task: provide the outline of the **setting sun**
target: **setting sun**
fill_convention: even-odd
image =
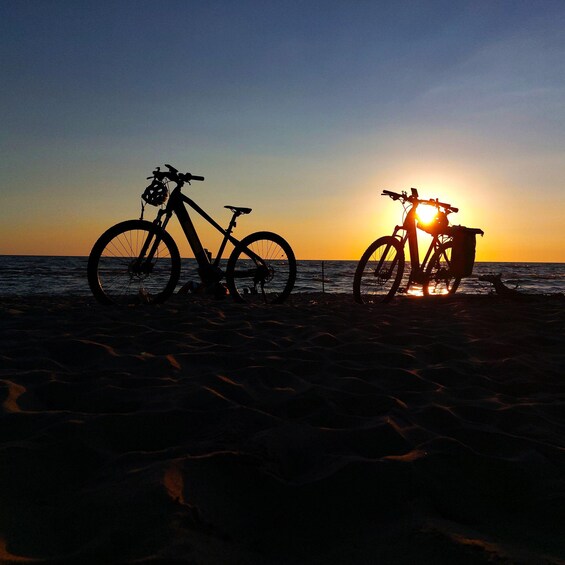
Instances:
[[[451,3],[451,19],[437,14],[423,27],[392,2],[387,17],[377,3],[347,3],[314,17],[305,6],[289,11],[267,1],[259,11],[244,5],[217,12],[206,4],[188,11],[210,34],[197,39],[185,32],[188,13],[183,2],[172,2],[163,15],[177,43],[155,42],[146,26],[153,21],[151,9],[126,9],[88,8],[14,2],[4,15],[7,69],[4,107],[11,110],[2,127],[6,142],[1,166],[4,189],[0,197],[0,255],[88,256],[95,241],[111,224],[140,216],[140,196],[153,169],[166,163],[206,178],[206,182],[187,188],[185,192],[224,227],[230,219],[223,205],[249,206],[254,212],[238,222],[237,237],[259,230],[277,231],[291,243],[297,258],[305,260],[358,260],[368,245],[403,222],[402,206],[380,196],[382,190],[407,191],[416,186],[422,199],[439,199],[460,209],[449,216],[450,224],[482,228],[485,234],[477,248],[478,262],[565,262],[565,248],[561,234],[565,174],[563,113],[561,90],[562,8],[548,6],[541,21],[525,3],[517,21],[498,19],[499,4],[486,3],[481,11]],[[244,33],[217,23],[234,19],[263,22]],[[177,223],[169,225],[183,257],[193,255]],[[203,245],[214,251],[219,247],[216,231],[203,226]],[[39,21],[75,30],[72,41]],[[417,213],[423,223],[435,209],[421,206]],[[151,75],[153,85],[169,84],[169,88],[140,88]],[[293,25],[298,12],[303,25],[315,24],[316,30]],[[400,26],[410,37],[394,32]]]
[[[417,217],[419,222],[425,224],[430,224],[435,218],[438,211],[436,207],[425,205],[419,205],[417,209]]]

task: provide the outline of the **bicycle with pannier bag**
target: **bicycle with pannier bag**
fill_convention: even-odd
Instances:
[[[412,188],[409,196],[405,190],[400,193],[384,190],[382,194],[402,203],[405,213],[402,225],[397,225],[391,235],[380,237],[369,246],[360,259],[354,277],[353,290],[355,300],[360,303],[370,303],[385,302],[392,299],[396,293],[407,294],[413,293],[428,296],[454,294],[463,278],[471,276],[474,264],[477,234],[485,234],[481,229],[449,225],[448,214],[458,212],[458,208],[435,199],[420,199],[416,188]],[[418,228],[432,236],[432,240],[421,263],[419,259],[418,236]],[[418,207],[423,205],[435,208],[435,212],[431,220],[425,222],[418,214]],[[408,244],[410,260],[410,270],[405,274],[406,263],[404,249]]]

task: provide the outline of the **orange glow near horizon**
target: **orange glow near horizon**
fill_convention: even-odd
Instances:
[[[253,208],[253,214],[240,218],[235,235],[239,238],[257,231],[273,231],[288,240],[299,260],[358,260],[370,244],[402,222],[402,205],[380,195],[383,189],[399,192],[417,188],[421,199],[438,199],[460,209],[448,217],[452,224],[483,229],[486,235],[477,239],[477,261],[565,263],[563,212],[565,204],[565,140],[562,69],[564,2],[522,3],[507,17],[505,3],[485,2],[485,9],[470,9],[467,3],[451,3],[448,11],[439,6],[426,8],[426,26],[401,3],[390,2],[385,11],[378,2],[335,3],[331,10],[305,9],[302,3],[267,2],[262,10],[246,1],[219,11],[210,3],[178,2],[162,16],[175,44],[148,35],[155,18],[153,3],[143,2],[132,11],[123,6],[111,11],[94,3],[11,2],[3,12],[6,69],[4,136],[0,199],[0,254],[87,256],[98,237],[113,224],[140,216],[140,197],[154,168],[167,164],[206,178],[182,190],[224,227],[230,219],[224,204]],[[219,237],[205,225],[198,231],[204,246],[215,254]],[[170,228],[183,257],[192,255],[174,218]],[[186,32],[186,21],[208,32],[197,39]],[[71,36],[52,33],[55,28],[76,30]]]
[[[334,225],[331,219],[321,217],[313,218],[311,222],[276,222],[276,226],[271,226],[267,222],[250,225],[248,230],[242,225],[236,234],[240,238],[254,231],[270,228],[287,239],[293,248],[298,259],[311,260],[358,260],[369,244],[380,236],[392,234],[395,225],[401,223],[402,217],[398,210],[380,210],[366,211],[358,222],[353,218],[341,225]],[[484,262],[565,262],[565,247],[560,239],[552,233],[540,233],[534,240],[527,237],[527,230],[515,230],[502,219],[496,223],[494,219],[484,223],[466,222],[451,222],[482,228],[485,232],[484,237],[477,236],[476,261]],[[87,256],[97,238],[112,224],[99,221],[89,225],[41,226],[30,228],[20,235],[16,232],[9,233],[0,228],[0,255],[40,255]],[[169,229],[176,241],[182,256],[191,257],[192,253],[175,219]],[[199,233],[206,247],[215,253],[219,245],[220,237],[214,230],[202,229]],[[421,253],[428,247],[430,236],[419,230],[418,234]]]
[[[239,219],[235,235],[240,238],[259,230],[275,231],[289,241],[298,259],[309,260],[358,260],[370,243],[379,237],[392,234],[394,227],[403,221],[403,210],[400,204],[380,195],[382,187],[399,191],[413,183],[385,174],[382,179],[369,177],[346,194],[336,193],[319,198],[304,197],[299,204],[291,201],[284,204],[279,196],[271,201],[264,194],[250,215]],[[457,184],[454,173],[442,181],[435,177],[418,187],[421,198],[438,198],[459,207],[460,212],[449,215],[450,223],[484,229],[485,237],[477,237],[476,261],[499,262],[565,262],[565,246],[555,226],[561,226],[561,213],[558,207],[550,208],[543,202],[514,199],[510,208],[496,187],[491,187],[483,180],[470,177],[467,184]],[[106,206],[98,205],[89,216],[87,207],[83,218],[76,212],[71,216],[54,218],[54,214],[28,218],[18,215],[9,216],[0,226],[0,255],[64,255],[87,256],[96,240],[104,231],[117,222],[139,216],[128,190],[124,190],[124,203],[108,211]],[[205,247],[216,253],[222,237],[196,215],[192,214],[198,232]],[[231,214],[216,202],[233,198],[215,194],[203,206],[223,226],[227,225]],[[192,254],[177,220],[173,218],[168,228],[178,245],[182,256],[189,258]],[[418,235],[422,254],[429,244],[429,235],[419,231]],[[253,194],[236,199],[236,205],[254,204]],[[153,220],[155,210],[147,207],[145,218]],[[471,191],[470,185],[486,185],[482,190]],[[436,209],[422,206],[418,210],[422,216],[425,208]],[[415,171],[414,175],[427,176],[421,171]],[[431,190],[427,185],[441,187]],[[544,218],[539,224],[536,218]]]

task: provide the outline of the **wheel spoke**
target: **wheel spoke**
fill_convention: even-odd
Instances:
[[[455,293],[460,283],[460,279],[453,276],[451,272],[452,245],[452,241],[447,241],[436,251],[432,258],[426,271],[426,281],[423,287],[424,294],[433,296],[438,295],[445,295]]]
[[[364,303],[373,303],[385,301],[391,298],[397,290],[401,280],[404,268],[404,257],[400,243],[392,237],[383,237],[376,241],[366,250],[357,267],[354,279],[354,295],[357,302]]]
[[[173,292],[180,274],[180,256],[172,238],[151,223],[135,220],[116,225],[103,234],[94,247],[89,258],[88,273],[89,284],[94,294],[101,302],[120,303],[157,302],[163,300]],[[156,236],[160,240],[155,250],[153,258],[149,261],[147,256],[140,257],[141,250],[145,247],[149,253],[155,244]]]
[[[296,264],[292,250],[286,241],[278,235],[267,232],[258,232],[243,239],[233,252],[229,259],[226,271],[226,281],[230,292],[236,300],[250,300],[254,298],[269,303],[280,303],[286,298],[293,288],[296,275]]]

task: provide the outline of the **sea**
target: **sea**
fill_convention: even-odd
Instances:
[[[91,295],[86,276],[87,257],[51,256],[22,256],[0,255],[0,296],[52,295],[57,296],[83,296],[87,297]],[[520,293],[549,295],[565,293],[565,263],[475,262],[473,276],[462,280],[457,293],[478,294],[487,294],[493,291],[492,284],[479,281],[479,276],[489,274],[501,274],[502,281],[510,288],[516,288]],[[310,293],[352,293],[352,287],[357,261],[341,260],[299,260],[297,264],[297,280],[293,292]],[[198,281],[195,259],[183,259],[179,287],[191,280]]]

